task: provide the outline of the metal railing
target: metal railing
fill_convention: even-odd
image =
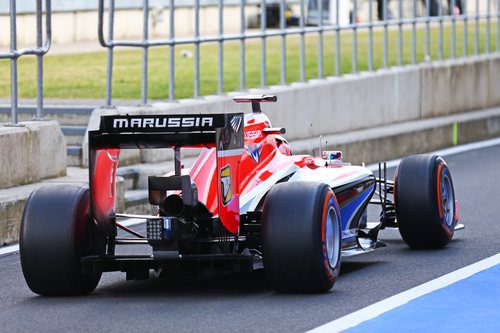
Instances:
[[[0,52],[0,59],[10,59],[11,65],[11,121],[13,125],[18,125],[18,65],[17,61],[20,57],[28,55],[37,55],[37,97],[36,120],[43,120],[43,56],[49,51],[51,44],[51,0],[45,0],[45,10],[46,14],[45,21],[45,31],[46,37],[44,43],[43,38],[43,15],[42,0],[36,0],[36,48],[29,48],[17,49],[17,23],[16,0],[9,0],[10,9],[9,13],[10,17],[10,52]]]
[[[467,56],[469,39],[468,26],[469,21],[474,21],[474,54],[479,54],[479,23],[484,20],[486,25],[484,52],[492,52],[490,45],[492,19],[496,20],[496,52],[500,51],[500,0],[461,0],[462,13],[456,14],[454,10],[457,0],[449,0],[449,11],[444,13],[442,4],[438,2],[438,13],[431,13],[431,6],[438,0],[397,0],[397,18],[389,18],[388,11],[389,0],[381,0],[383,17],[378,22],[374,18],[374,1],[368,1],[368,20],[364,22],[357,22],[359,0],[351,0],[352,7],[349,23],[341,24],[339,18],[340,0],[334,0],[335,18],[327,22],[323,19],[318,21],[315,26],[309,26],[305,20],[307,0],[299,0],[300,13],[298,27],[287,27],[285,15],[287,4],[285,0],[278,0],[280,9],[279,28],[268,29],[266,22],[266,10],[260,10],[260,29],[247,30],[246,25],[245,8],[247,0],[240,0],[240,33],[225,34],[223,25],[224,9],[224,0],[218,0],[218,20],[213,19],[218,25],[218,34],[204,36],[200,35],[200,0],[193,0],[194,22],[194,33],[192,37],[175,37],[175,0],[168,0],[169,12],[169,39],[149,39],[149,0],[143,0],[143,40],[113,40],[113,30],[115,11],[115,0],[109,0],[109,5],[105,8],[105,0],[99,0],[98,36],[101,45],[108,49],[106,96],[106,106],[112,106],[113,51],[115,47],[134,47],[143,49],[142,66],[141,103],[148,104],[148,49],[152,47],[165,46],[169,47],[169,77],[168,100],[175,101],[175,46],[189,44],[194,46],[194,65],[193,98],[200,97],[200,45],[206,43],[218,43],[217,72],[217,94],[224,94],[224,79],[223,75],[224,57],[224,43],[230,41],[239,41],[240,62],[239,67],[239,89],[243,91],[246,87],[245,67],[246,41],[252,39],[260,39],[261,45],[260,87],[268,86],[266,45],[270,37],[280,38],[280,84],[287,84],[287,36],[299,35],[300,40],[299,63],[300,81],[306,81],[306,47],[305,36],[313,34],[318,38],[318,51],[317,68],[318,78],[324,78],[324,35],[329,32],[335,36],[334,53],[334,74],[341,76],[341,38],[350,38],[352,42],[351,73],[357,73],[359,69],[358,35],[360,30],[367,31],[368,37],[368,70],[374,70],[374,30],[380,30],[383,35],[383,45],[382,56],[384,69],[389,67],[389,30],[394,26],[397,31],[397,65],[403,65],[403,28],[409,25],[411,32],[411,44],[410,56],[412,65],[417,62],[417,25],[424,26],[425,32],[425,61],[431,61],[431,25],[437,25],[438,35],[438,59],[444,59],[444,24],[451,24],[450,57],[456,58],[457,22],[463,22],[463,56]],[[308,0],[317,2],[317,17],[323,18],[325,9],[321,0]],[[411,15],[403,16],[403,2],[411,2]],[[104,18],[106,9],[108,13],[108,39],[104,35]],[[425,16],[417,16],[417,3],[423,3],[425,10]],[[475,12],[470,14],[467,10],[467,1],[475,1]],[[480,1],[486,1],[486,12],[480,12],[479,7]],[[266,0],[260,0],[261,9],[266,7]],[[496,10],[492,11],[492,1],[496,1]],[[342,34],[347,31],[351,32],[350,36]]]

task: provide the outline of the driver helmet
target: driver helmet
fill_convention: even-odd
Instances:
[[[278,148],[279,151],[283,154],[289,156],[293,155],[292,154],[291,148],[287,140],[283,137],[279,135],[275,135],[276,140]]]

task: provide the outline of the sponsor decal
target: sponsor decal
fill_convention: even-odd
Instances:
[[[226,205],[231,201],[232,197],[232,189],[231,174],[230,165],[227,165],[221,169],[220,175],[221,189],[222,201],[223,205]]]
[[[257,144],[245,145],[245,151],[252,159],[256,164],[260,162],[261,152],[261,147],[262,147],[261,143]]]
[[[231,119],[230,123],[232,128],[235,133],[239,131],[241,124],[242,120],[242,116],[235,116]]]
[[[113,118],[112,127],[114,129],[146,129],[150,128],[155,129],[179,128],[202,127],[212,127],[214,123],[214,118],[209,116],[194,116],[192,117],[137,117],[117,118]]]
[[[257,139],[262,137],[262,131],[260,130],[254,130],[250,131],[246,131],[244,134],[245,138],[245,140],[250,140]]]

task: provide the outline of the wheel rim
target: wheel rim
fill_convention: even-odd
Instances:
[[[331,268],[335,268],[338,262],[340,236],[339,231],[338,219],[334,207],[330,206],[327,213],[325,230],[325,234],[326,246],[328,262]]]
[[[440,192],[441,198],[441,207],[443,219],[448,226],[451,227],[453,223],[454,215],[455,211],[454,206],[454,201],[455,203],[451,182],[450,177],[445,173],[441,179],[440,188],[441,194]]]

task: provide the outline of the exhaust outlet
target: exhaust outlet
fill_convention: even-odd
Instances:
[[[180,195],[176,194],[172,194],[164,199],[164,200],[160,207],[162,215],[168,216],[177,217],[181,216],[184,212],[185,210],[185,206],[183,200],[183,199]]]

